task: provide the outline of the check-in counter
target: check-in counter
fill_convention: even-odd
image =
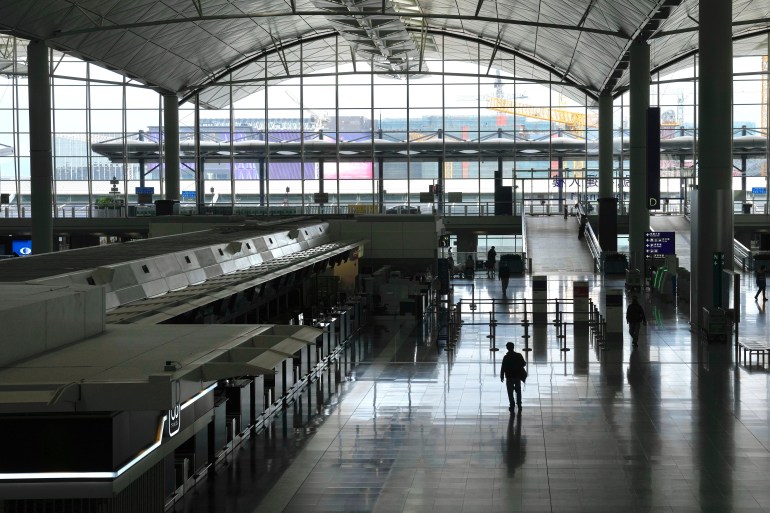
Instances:
[[[286,378],[289,371],[293,377],[293,356],[272,351],[267,348],[254,347],[249,349],[254,353],[250,363],[259,367],[272,370],[272,373],[265,373],[263,392],[265,407],[265,411],[269,411],[273,405],[283,398],[288,388]]]
[[[227,400],[226,412],[228,420],[235,420],[234,429],[236,434],[240,434],[247,430],[253,423],[254,413],[255,415],[252,391],[254,384],[254,379],[244,378],[240,379],[234,379],[223,382],[223,386]],[[263,376],[257,377],[261,380]]]
[[[331,323],[332,327],[330,331],[330,336],[331,338],[330,343],[331,351],[333,351],[341,344],[342,340],[340,334],[341,324],[339,316],[332,314],[327,317],[327,321]]]
[[[294,354],[296,374],[295,381],[299,381],[303,379],[314,372],[320,361],[318,355],[316,348],[319,341],[322,340],[322,332],[313,328],[301,326],[296,326],[276,325],[271,327],[264,333],[268,335],[274,335],[289,338],[293,341],[284,343],[272,348],[288,352],[291,348],[299,348]]]
[[[349,300],[346,305],[350,310],[350,323],[351,333],[356,332],[362,326],[363,322],[363,303],[362,299],[359,295],[358,297],[354,297]]]
[[[314,327],[322,331],[320,342],[318,345],[318,351],[319,359],[322,360],[326,359],[333,351],[332,340],[333,342],[334,323],[327,319],[318,320],[314,325]]]
[[[215,399],[214,412],[214,416],[212,421],[209,425],[209,439],[213,442],[209,448],[211,461],[215,461],[216,455],[225,450],[228,442],[227,435],[227,419],[226,410],[227,396],[220,396]]]
[[[342,322],[342,342],[346,341],[352,335],[351,316],[352,309],[346,305],[340,309],[342,316],[341,320]]]
[[[255,336],[246,344],[242,346],[251,349],[266,349],[284,357],[279,365],[275,367],[274,388],[274,401],[292,394],[296,385],[308,378],[318,363],[317,355],[315,349],[317,340],[322,336],[322,332],[313,328],[297,326],[274,325],[266,328]],[[252,360],[252,364],[259,365],[256,360]]]

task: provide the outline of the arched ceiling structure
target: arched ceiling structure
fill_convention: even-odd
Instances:
[[[424,72],[429,59],[466,60],[493,63],[499,51],[517,54],[516,76],[557,82],[576,87],[593,99],[602,92],[617,94],[628,86],[628,51],[632,41],[640,39],[651,43],[652,69],[659,69],[697,51],[699,0],[242,0],[5,0],[0,3],[0,33],[45,41],[53,48],[79,56],[183,98],[197,90],[208,105],[222,106],[224,91],[210,86],[221,78],[236,85],[268,76],[297,75],[298,51],[303,51],[306,72],[313,72],[330,63],[370,62],[378,72],[399,76]],[[766,34],[770,26],[770,0],[732,0],[736,55],[746,52],[766,53]]]

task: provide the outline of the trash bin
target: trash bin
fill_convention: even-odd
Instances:
[[[164,199],[155,201],[156,211],[156,216],[170,215],[174,215],[176,209],[178,214],[178,206],[179,202],[176,200],[171,200]]]
[[[742,213],[745,214],[751,214],[752,207],[752,203],[743,203],[742,206]]]

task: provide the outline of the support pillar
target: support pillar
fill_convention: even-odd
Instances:
[[[693,205],[691,231],[692,255],[691,303],[690,322],[700,326],[702,319],[702,308],[713,306],[714,274],[712,268],[713,254],[718,251],[724,254],[724,269],[733,270],[732,140],[732,101],[733,67],[732,36],[732,3],[721,0],[700,0],[700,6],[698,107],[699,131],[698,158],[698,193],[693,195]]]
[[[49,77],[49,51],[44,41],[30,41],[27,50],[28,76],[29,104],[30,153],[31,179],[32,249],[35,255],[53,251],[52,186],[53,170],[52,161],[51,92]]]
[[[146,186],[146,160],[142,157],[139,161],[139,171],[140,187],[143,188]],[[138,136],[138,141],[144,141],[144,131],[139,129]]]
[[[613,193],[613,99],[609,93],[602,93],[599,98],[599,242],[603,252],[617,252],[617,200]]]
[[[444,209],[444,199],[445,195],[444,191],[445,187],[445,179],[444,175],[445,169],[445,159],[443,156],[438,159],[438,180],[437,182],[439,190],[436,199],[437,203],[435,211],[439,216],[443,216],[445,214]]]
[[[258,163],[259,167],[259,206],[265,206],[265,187],[266,177],[265,175],[266,171],[265,158],[260,158]]]
[[[558,170],[557,205],[557,212],[563,212],[562,208],[566,208],[564,196],[564,189],[566,181],[564,170],[564,159],[562,156],[558,156],[557,159]],[[580,200],[580,192],[578,188],[578,197]],[[550,204],[550,197],[549,202]]]
[[[644,242],[645,232],[649,230],[649,212],[647,208],[646,180],[647,174],[647,129],[647,110],[649,106],[650,88],[650,49],[648,43],[635,41],[631,46],[630,59],[630,169],[629,214],[629,239],[630,265],[632,269],[643,269],[644,263]]]
[[[385,213],[384,202],[384,197],[385,193],[384,186],[384,159],[381,157],[377,157],[377,166],[378,172],[377,176],[378,182],[378,206],[377,213]]]
[[[178,99],[176,94],[163,94],[164,112],[164,140],[165,174],[165,199],[178,201],[180,198],[180,167],[179,122]],[[197,191],[200,198],[206,191]],[[196,170],[196,174],[202,173],[202,170]]]
[[[765,144],[765,188],[767,188],[767,193],[765,196],[765,214],[770,214],[770,144]],[[770,141],[770,108],[765,107],[765,114],[766,118],[762,120],[765,124],[765,139]],[[765,80],[765,101],[770,103],[770,80]],[[766,47],[768,59],[770,59],[770,35],[768,33]]]

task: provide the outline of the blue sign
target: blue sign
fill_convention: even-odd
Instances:
[[[32,253],[32,241],[28,239],[26,240],[12,240],[12,252],[17,255],[21,257],[26,256],[30,256]]]
[[[138,195],[153,195],[154,193],[154,187],[136,187],[135,190],[135,194]]]
[[[675,232],[645,232],[645,254],[649,256],[668,255],[675,254]]]
[[[196,201],[197,195],[196,191],[181,191],[182,201]]]
[[[767,188],[765,187],[752,187],[752,194],[755,195],[766,195],[767,193]]]

